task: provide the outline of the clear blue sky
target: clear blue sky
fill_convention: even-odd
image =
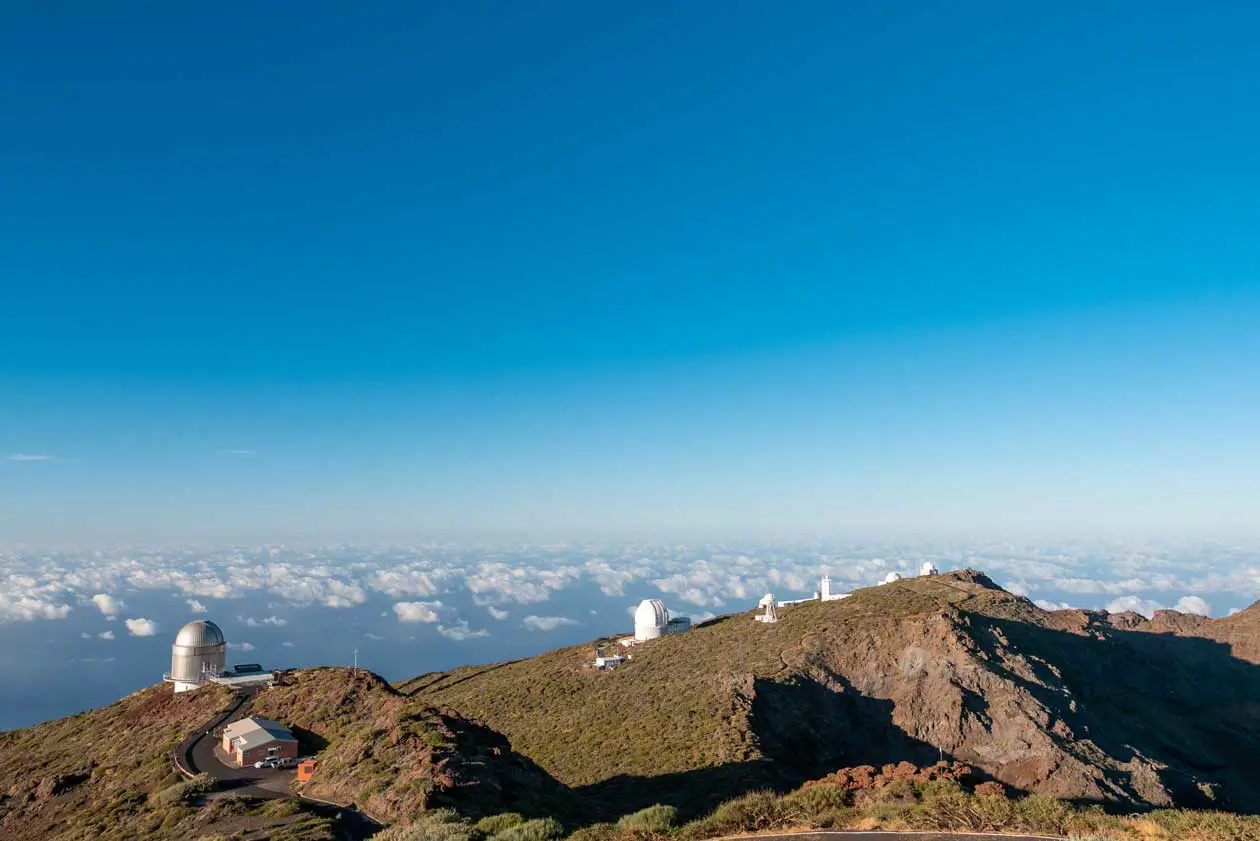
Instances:
[[[1260,108],[1260,6],[1250,2],[826,3],[261,3],[9,2],[0,13],[0,544],[500,533],[812,532],[1260,532]]]

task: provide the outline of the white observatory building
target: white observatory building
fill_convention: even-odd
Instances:
[[[661,600],[657,599],[641,601],[634,615],[634,639],[621,640],[625,644],[633,644],[657,639],[663,636],[691,631],[691,620],[687,617],[677,617],[671,618],[669,612]]]
[[[206,620],[196,620],[185,625],[179,632],[172,647],[172,663],[170,673],[164,675],[164,681],[173,683],[175,693],[195,690],[226,671],[226,642],[220,628],[213,622]]]

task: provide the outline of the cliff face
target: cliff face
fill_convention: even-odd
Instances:
[[[1151,621],[1076,611],[1048,613],[1002,590],[978,572],[911,579],[858,592],[845,601],[804,604],[783,610],[778,624],[754,623],[749,614],[723,618],[684,635],[638,647],[633,661],[607,674],[584,668],[590,647],[560,650],[531,660],[417,678],[402,687],[425,702],[449,704],[505,733],[519,749],[565,783],[632,805],[655,798],[687,807],[756,785],[792,782],[851,766],[906,761],[925,766],[942,758],[962,761],[1012,788],[1070,798],[1164,805],[1172,803],[1260,809],[1260,781],[1246,772],[1260,748],[1260,669],[1244,658],[1256,640],[1249,619],[1210,620],[1167,613]]]

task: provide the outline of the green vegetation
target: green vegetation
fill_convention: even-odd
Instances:
[[[617,829],[622,832],[651,836],[663,834],[668,832],[678,825],[678,812],[676,808],[671,806],[656,804],[624,816],[617,821]]]
[[[640,841],[648,837],[662,841],[695,841],[735,835],[814,829],[937,831],[1043,834],[1083,841],[1257,841],[1260,837],[1260,818],[1189,810],[1161,810],[1130,816],[1108,814],[1098,806],[1079,808],[1050,797],[1034,795],[1012,800],[996,794],[976,795],[951,780],[925,783],[894,783],[874,791],[854,792],[831,786],[810,786],[782,796],[769,792],[753,792],[722,804],[707,816],[679,827],[641,815],[665,816],[664,807],[655,807],[630,815],[616,824],[600,823],[571,833],[567,841]]]
[[[558,820],[549,817],[531,820],[512,826],[501,831],[492,836],[490,841],[554,841],[564,835],[564,828]]]
[[[473,826],[476,832],[485,837],[493,836],[509,828],[519,825],[525,821],[524,815],[514,812],[509,812],[484,817]]]
[[[157,792],[153,797],[156,804],[162,807],[170,807],[180,804],[192,803],[216,788],[217,784],[216,780],[208,774],[202,773],[192,778],[178,782]]]
[[[506,735],[513,746],[567,786],[593,786],[619,776],[654,778],[764,759],[773,751],[753,720],[758,689],[770,682],[790,687],[799,676],[842,661],[850,652],[880,648],[880,639],[896,635],[900,621],[913,616],[927,616],[962,605],[1000,615],[1035,616],[1040,612],[1028,602],[1003,591],[968,583],[954,584],[939,576],[858,591],[845,601],[806,603],[784,611],[778,624],[753,626],[749,614],[718,618],[688,633],[633,648],[633,660],[612,671],[600,672],[587,667],[595,649],[590,645],[559,649],[529,659],[421,676],[399,684],[400,691],[424,703],[450,706]],[[719,797],[747,786],[743,779]],[[845,732],[845,721],[831,730]]]
[[[55,841],[152,841],[175,838],[231,837],[239,841],[332,841],[337,838],[332,821],[314,815],[295,802],[278,812],[278,807],[220,795],[207,799],[215,784],[206,774],[187,781],[174,771],[171,754],[187,735],[210,720],[231,701],[230,693],[217,687],[176,695],[169,686],[159,685],[142,690],[106,707],[0,735],[0,839]]]

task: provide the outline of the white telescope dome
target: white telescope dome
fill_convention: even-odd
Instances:
[[[887,584],[892,583],[898,581],[902,579],[902,575],[900,573],[893,571],[895,572],[889,572],[884,578],[882,583]]]
[[[636,610],[634,618],[635,628],[635,639],[640,640],[656,639],[661,636],[670,620],[669,612],[662,601],[658,599],[643,600]]]

